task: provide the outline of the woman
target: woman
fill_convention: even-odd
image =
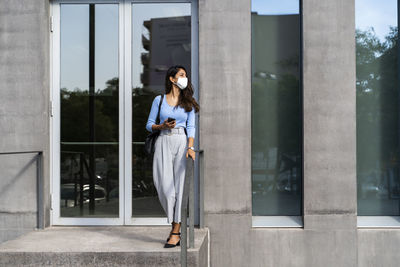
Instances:
[[[155,144],[155,150],[153,160],[153,179],[158,195],[161,204],[167,215],[168,223],[172,223],[172,229],[164,247],[167,248],[174,247],[180,244],[181,206],[185,176],[186,158],[190,157],[195,160],[194,144],[195,130],[195,112],[199,112],[199,105],[193,97],[193,91],[192,86],[187,77],[186,69],[183,66],[178,65],[170,67],[166,73],[165,86],[165,94],[162,99],[161,95],[155,97],[153,101],[146,126],[147,131],[160,130],[160,134]],[[160,121],[163,124],[155,124],[157,117],[159,104],[161,104],[160,113]]]

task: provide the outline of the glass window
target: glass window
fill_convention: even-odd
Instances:
[[[252,212],[253,216],[298,216],[302,214],[302,152],[301,75],[301,36],[300,9],[298,0],[252,0],[252,108]]]
[[[398,52],[397,40],[398,36],[397,19],[397,0],[380,1],[366,0],[356,0],[356,90],[357,112],[357,180],[358,202],[358,215],[374,216],[390,216],[399,215],[400,211],[399,200],[400,196],[399,169],[399,113]]]

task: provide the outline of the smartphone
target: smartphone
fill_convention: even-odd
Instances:
[[[170,122],[175,121],[175,118],[168,117],[168,120],[166,121]]]

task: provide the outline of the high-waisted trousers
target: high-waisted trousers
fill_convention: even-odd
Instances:
[[[183,127],[176,128],[163,130],[162,129],[155,143],[155,150],[153,160],[153,181],[158,194],[159,200],[167,216],[168,223],[177,222],[175,223],[181,222],[181,208],[184,184],[186,165],[187,137]]]

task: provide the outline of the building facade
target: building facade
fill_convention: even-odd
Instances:
[[[370,1],[338,0],[326,1],[188,0],[160,1],[128,0],[92,1],[0,0],[0,130],[1,136],[0,153],[0,241],[7,241],[32,231],[40,225],[47,227],[61,225],[166,225],[166,220],[152,185],[151,162],[143,153],[146,120],[152,98],[163,91],[163,76],[168,65],[181,63],[187,67],[201,109],[196,119],[196,148],[204,150],[204,170],[196,165],[196,196],[196,224],[204,223],[210,232],[210,266],[398,266],[400,238],[398,187],[398,124],[397,1],[366,10]],[[395,10],[392,35],[374,37],[355,29],[373,25],[375,16],[387,17]],[[13,154],[13,152],[42,151],[43,180],[37,181],[37,153]],[[361,93],[382,92],[375,100],[364,99]],[[199,171],[204,173],[204,183],[199,185]],[[368,54],[363,47],[377,48]],[[370,55],[362,65],[362,55]],[[365,19],[356,14],[367,14]]]

